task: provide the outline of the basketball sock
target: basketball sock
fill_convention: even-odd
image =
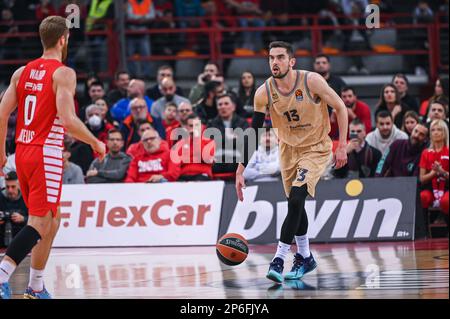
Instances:
[[[309,241],[307,234],[302,236],[295,236],[295,240],[297,245],[297,253],[301,255],[302,257],[307,258],[310,256]]]
[[[28,286],[34,291],[42,291],[44,287],[43,277],[44,271],[45,270],[38,270],[30,267],[30,275],[29,284]]]
[[[289,253],[290,253],[290,249],[291,245],[289,244],[284,243],[280,241],[279,242],[277,248],[276,254],[272,260],[276,258],[280,258],[284,261]]]
[[[16,267],[17,266],[13,264],[8,261],[2,260],[0,263],[0,284],[2,284],[9,281],[9,279],[13,273]]]

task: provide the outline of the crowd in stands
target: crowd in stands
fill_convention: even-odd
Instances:
[[[141,67],[146,76],[138,77],[132,67],[128,71],[118,71],[109,86],[93,73],[86,79],[83,92],[78,92],[75,101],[77,114],[97,138],[105,142],[108,151],[104,160],[100,162],[89,146],[67,135],[64,141],[64,184],[98,183],[161,183],[179,181],[233,180],[237,165],[241,156],[235,129],[248,129],[253,113],[253,97],[259,84],[251,72],[243,70],[238,87],[230,88],[220,67],[211,61],[206,64],[202,73],[197,76],[197,83],[185,92],[177,85],[173,67],[169,65],[160,66],[154,75],[149,74],[144,61]],[[329,169],[325,178],[367,178],[409,176],[417,176],[423,208],[439,209],[448,213],[449,148],[448,118],[448,78],[437,78],[432,96],[421,102],[409,94],[409,79],[403,74],[394,74],[390,83],[380,87],[379,103],[370,106],[358,97],[358,92],[333,72],[329,57],[323,53],[314,58],[313,67],[341,97],[347,107],[349,128],[347,152],[348,164],[339,170]],[[141,1],[155,7],[156,14],[167,18],[166,25],[171,25],[173,16],[204,16],[222,7],[240,14],[239,24],[256,26],[284,24],[283,20],[269,18],[261,12],[262,5],[270,7],[274,14],[281,8],[288,10],[287,1],[277,1],[277,6],[271,6],[272,1],[247,0],[194,1]],[[276,135],[271,130],[261,136],[259,147],[250,160],[244,175],[248,181],[280,180],[280,173]],[[3,173],[8,174],[15,171],[15,112],[8,122],[7,147],[8,161]],[[136,41],[131,46],[146,53],[155,50],[168,51],[141,35],[136,35]],[[60,10],[53,8],[49,1],[36,1],[34,18],[40,19]],[[330,107],[331,139],[338,140],[338,133],[336,115]],[[20,1],[3,1],[2,18],[8,15]],[[135,1],[129,0],[129,18],[145,9]],[[102,6],[104,15],[113,1],[92,1]],[[196,39],[184,38],[180,46],[195,45]],[[148,20],[136,19],[135,29],[139,30]],[[210,128],[221,132],[220,138],[206,134]],[[156,85],[147,87],[144,77],[156,79]],[[0,177],[1,188],[15,176]],[[85,19],[87,27],[94,28],[96,19]],[[320,1],[314,1],[308,10],[318,9]],[[261,15],[260,19],[246,19],[247,14]],[[267,113],[265,127],[270,127],[270,117]],[[248,38],[245,34],[241,37],[244,45]],[[294,1],[300,9],[302,1]],[[145,18],[151,20],[154,14]],[[344,12],[350,10],[344,6]]]
[[[119,1],[105,0],[1,0],[0,5],[1,14],[0,25],[0,33],[12,33],[35,31],[39,22],[47,16],[57,14],[67,17],[72,11],[66,12],[66,5],[75,4],[80,8],[80,27],[71,30],[71,48],[68,64],[86,70],[98,72],[107,70],[108,43],[104,35],[90,35],[85,32],[106,30],[105,20],[117,18],[117,11],[124,15],[127,30],[125,50],[128,59],[135,56],[148,57],[154,55],[175,55],[189,52],[195,54],[209,54],[211,49],[207,35],[200,32],[187,33],[174,31],[178,29],[205,28],[215,26],[220,28],[233,27],[279,27],[310,26],[315,20],[310,17],[316,14],[319,25],[332,26],[365,25],[366,14],[365,9],[370,4],[378,5],[381,15],[395,13],[395,2],[391,0],[324,0],[306,1],[284,0],[275,1],[263,0],[126,0]],[[253,30],[240,32],[230,31],[217,35],[221,52],[225,54],[248,52],[258,53],[264,51],[267,43],[276,40],[293,42],[295,47],[304,48],[300,43],[307,39],[311,40],[310,31],[283,31],[275,30],[263,31]],[[341,44],[336,48],[343,51],[360,50],[373,50],[370,40],[371,31],[363,28],[352,29],[333,29],[322,31],[323,47],[336,46],[329,44],[330,40]],[[407,9],[411,16],[409,23],[423,24],[432,22],[437,13],[448,20],[448,1],[442,0],[419,1],[415,7],[411,4]],[[26,47],[32,43],[39,49],[38,38],[24,42],[18,37],[0,38],[0,59],[28,58]],[[129,60],[127,68],[135,76],[148,80],[151,76],[150,65],[144,60]],[[353,64],[348,73],[369,74],[361,56],[352,56]],[[418,56],[415,61],[422,71],[427,62],[426,57]],[[141,33],[149,29],[153,30],[160,29],[171,30],[162,34]],[[35,24],[20,24],[19,21],[35,21]],[[423,39],[421,47],[427,47],[426,39]],[[383,18],[383,23],[393,23],[387,18]],[[120,4],[123,10],[115,10]],[[300,19],[298,15],[310,15]]]

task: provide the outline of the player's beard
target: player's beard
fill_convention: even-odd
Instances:
[[[62,50],[62,62],[65,63],[67,58],[68,52],[68,45],[67,40]]]
[[[272,75],[274,78],[281,79],[283,78],[289,73],[290,69],[289,67],[285,73],[281,73],[277,75],[274,75],[272,72]]]

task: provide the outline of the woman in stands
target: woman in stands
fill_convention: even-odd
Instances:
[[[429,107],[431,104],[431,102],[440,98],[444,98],[448,101],[449,90],[448,83],[448,79],[443,79],[439,77],[436,81],[435,83],[434,92],[433,96],[426,100],[421,103],[419,114],[424,117],[427,116],[428,111]]]
[[[393,84],[389,83],[384,85],[381,91],[379,101],[376,107],[375,116],[382,110],[386,110],[390,112],[397,128],[402,128],[403,118],[406,112],[409,110],[407,106],[401,103],[400,95],[397,89]]]
[[[411,110],[406,112],[403,118],[403,124],[401,128],[401,130],[408,134],[408,136],[411,136],[411,134],[414,128],[419,122],[419,116],[416,112]]]
[[[420,162],[420,173],[419,177],[423,188],[421,192],[421,197],[422,207],[426,209],[431,207],[440,209],[448,218],[449,200],[449,187],[448,183],[449,179],[449,130],[445,121],[441,120],[435,120],[431,123],[430,130],[430,147],[423,151]]]
[[[241,75],[239,83],[239,87],[236,93],[239,99],[238,103],[242,106],[245,112],[245,118],[251,118],[253,114],[253,101],[256,90],[255,75],[249,71],[244,71]]]

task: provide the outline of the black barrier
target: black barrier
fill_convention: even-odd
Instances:
[[[315,200],[308,196],[305,206],[308,216],[309,225],[308,234],[311,242],[343,242],[366,241],[399,241],[415,239],[416,204],[416,197],[417,179],[412,177],[400,177],[398,178],[347,179],[320,181],[317,187]],[[244,202],[238,202],[234,185],[226,184],[224,192],[221,222],[219,232],[219,237],[226,233],[232,232],[241,233],[251,244],[265,244],[277,242],[280,234],[281,226],[287,213],[287,202],[281,182],[262,182],[254,184],[248,184],[244,192]]]

